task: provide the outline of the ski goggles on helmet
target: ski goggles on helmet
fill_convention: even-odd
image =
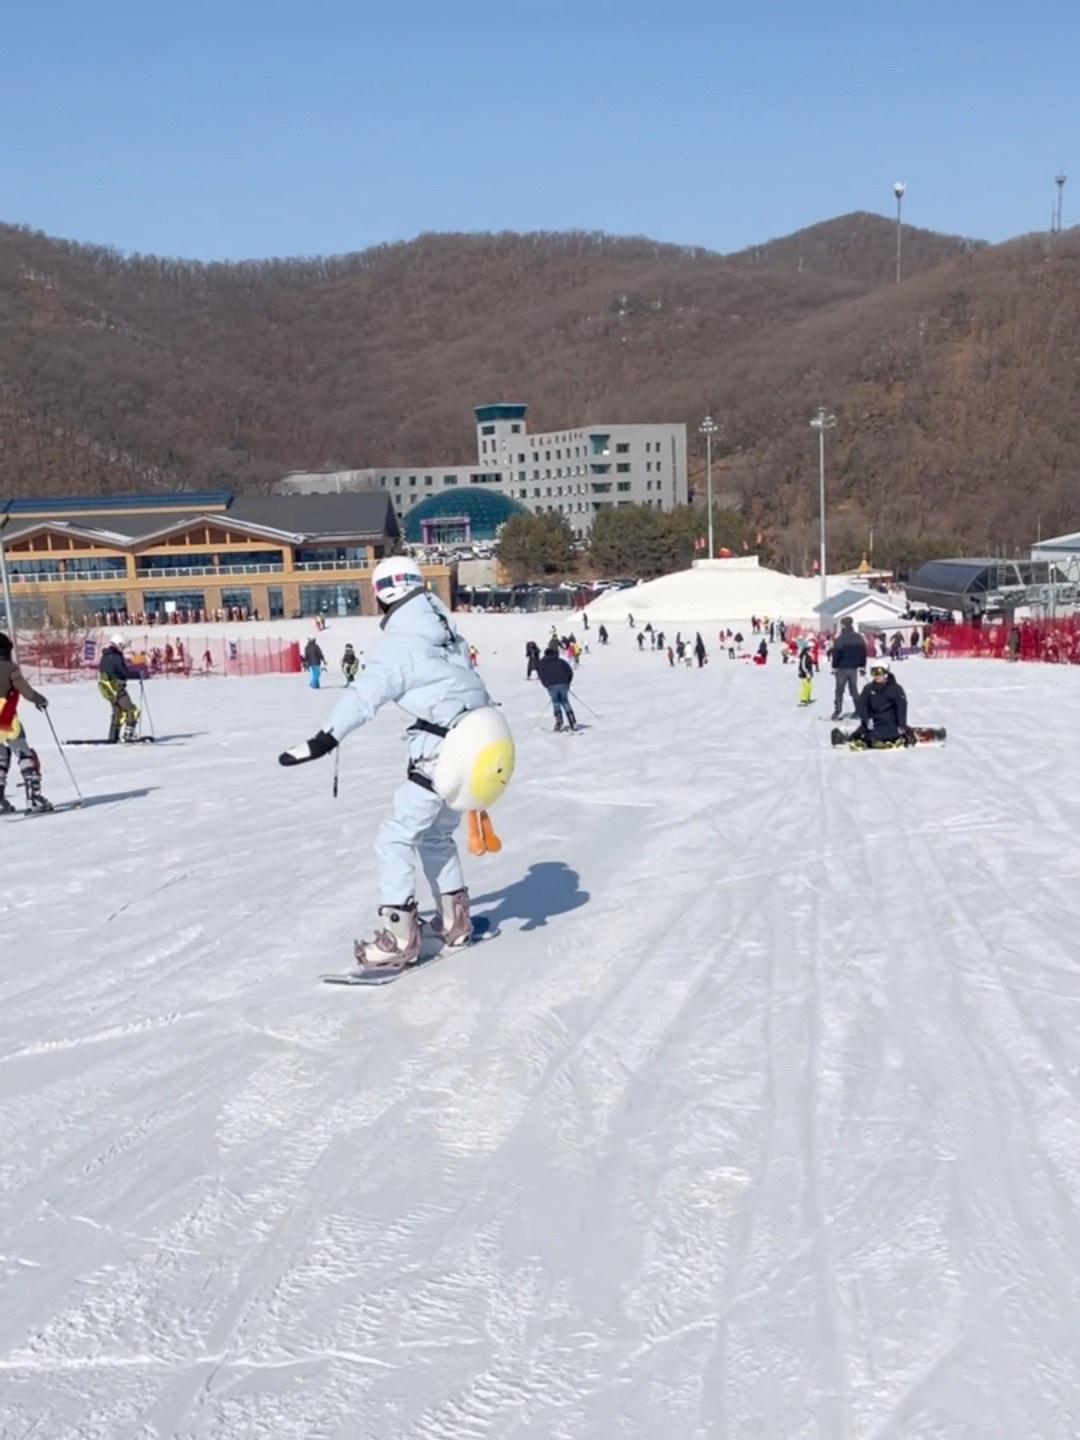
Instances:
[[[888,666],[876,665],[870,667],[870,674],[872,678],[887,676],[890,672]]]

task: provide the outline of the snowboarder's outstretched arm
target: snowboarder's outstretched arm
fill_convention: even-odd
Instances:
[[[335,708],[326,729],[319,731],[314,737],[282,753],[278,762],[284,766],[292,766],[319,758],[331,752],[345,736],[370,721],[384,704],[399,699],[407,688],[407,679],[401,669],[381,656],[371,662],[363,675],[346,692]]]

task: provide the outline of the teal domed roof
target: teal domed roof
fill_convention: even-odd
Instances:
[[[405,539],[412,543],[459,543],[494,540],[498,528],[514,515],[528,513],[525,507],[515,500],[481,486],[449,489],[420,501],[403,519]]]

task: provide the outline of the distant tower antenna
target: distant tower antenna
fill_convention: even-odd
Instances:
[[[896,256],[896,284],[901,283],[901,253],[902,231],[902,203],[906,188],[905,182],[895,182],[893,190],[896,199],[897,213]]]
[[[1068,176],[1064,172],[1059,172],[1055,177],[1055,181],[1057,188],[1057,194],[1054,229],[1056,233],[1060,233],[1062,229],[1062,214],[1063,190]]]

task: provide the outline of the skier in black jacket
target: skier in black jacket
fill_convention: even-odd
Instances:
[[[128,664],[123,654],[124,638],[115,634],[102,652],[98,668],[98,690],[111,708],[111,719],[107,743],[114,744],[121,740],[128,744],[136,739],[136,727],[141,714],[127,691],[127,680],[142,680],[142,672]]]
[[[857,713],[859,697],[856,682],[857,671],[865,674],[868,659],[866,641],[854,630],[851,616],[846,616],[841,622],[841,628],[833,646],[832,663],[835,679],[835,693],[832,720],[840,719],[845,692],[850,689],[851,699]]]
[[[895,744],[900,741],[908,741],[911,737],[907,720],[907,702],[905,692],[891,672],[887,664],[879,662],[872,665],[870,682],[859,695],[856,707],[861,726],[847,739],[874,748]]]
[[[568,728],[572,731],[577,729],[576,719],[569,700],[569,691],[573,678],[573,670],[569,663],[561,658],[554,646],[549,646],[540,660],[537,669],[539,679],[551,698],[555,719],[555,731],[561,731],[564,727],[564,711]]]

